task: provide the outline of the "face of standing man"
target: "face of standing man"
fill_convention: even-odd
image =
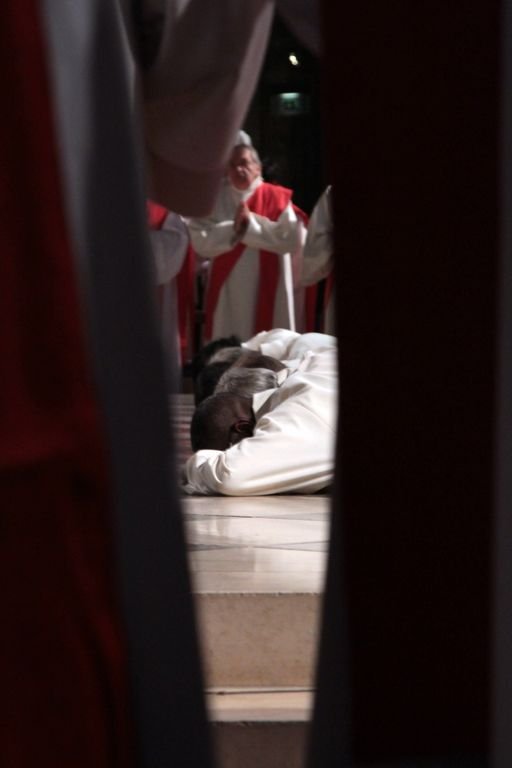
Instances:
[[[261,164],[256,160],[251,148],[244,146],[239,146],[234,148],[228,166],[228,177],[231,184],[238,190],[244,190],[248,189],[254,180],[261,175]]]

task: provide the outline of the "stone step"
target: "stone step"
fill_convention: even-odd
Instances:
[[[276,497],[228,499],[216,498],[188,499],[185,506],[192,576],[205,675],[208,687],[230,686],[311,687],[314,672],[324,574],[327,533],[328,501],[327,497]]]
[[[201,638],[202,655],[207,686],[261,686],[268,687],[291,686],[311,686],[315,662],[320,601],[318,594],[198,594],[196,600]]]
[[[207,696],[207,705],[212,728],[217,768],[303,768],[312,703],[312,692],[308,689],[278,689],[266,688],[254,689],[232,688],[209,689]]]

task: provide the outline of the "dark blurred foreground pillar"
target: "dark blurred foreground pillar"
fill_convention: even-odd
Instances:
[[[6,768],[208,768],[212,763],[181,513],[171,466],[173,462],[163,362],[154,316],[138,154],[132,131],[131,100],[116,0],[37,4],[30,0],[10,0],[0,5],[0,93],[7,108],[0,123],[0,615],[0,766]]]
[[[504,673],[511,665],[507,606],[510,602],[510,466],[512,426],[510,407],[511,306],[510,253],[510,169],[506,164],[509,122],[504,3],[472,0],[436,4],[398,0],[392,3],[324,4],[326,121],[329,149],[327,175],[334,185],[341,404],[333,530],[318,674],[318,692],[309,761],[311,768],[335,766],[485,766],[493,763],[501,768],[512,763],[509,735],[511,687]]]

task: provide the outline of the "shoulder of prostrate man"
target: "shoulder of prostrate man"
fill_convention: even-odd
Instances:
[[[302,334],[286,329],[277,328],[269,331],[262,331],[241,345],[248,348],[283,361],[302,358],[307,351],[319,351],[326,348],[337,348],[337,339],[333,336],[315,332]]]
[[[323,398],[327,394],[335,396],[337,391],[337,351],[332,347],[327,347],[320,349],[306,351],[300,358],[282,361],[287,367],[278,373],[278,387],[253,394],[252,405],[256,420],[282,405],[287,404],[295,397],[299,398],[305,396],[309,399],[310,395],[316,397],[315,392],[321,392]]]

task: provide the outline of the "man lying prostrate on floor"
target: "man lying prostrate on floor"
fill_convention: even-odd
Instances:
[[[191,427],[192,446],[195,452],[184,468],[186,493],[221,494],[235,496],[266,495],[281,493],[316,493],[332,484],[337,403],[337,351],[335,346],[325,346],[317,351],[306,349],[280,385],[248,397],[226,392],[210,396],[199,405],[195,412]]]
[[[242,344],[237,337],[230,337],[214,340],[201,349],[193,361],[192,368],[194,383],[195,404],[197,405],[208,396],[215,392],[218,381],[224,373],[234,367],[264,367],[277,372],[285,366],[289,369],[297,367],[306,352],[337,346],[336,337],[318,333],[301,334],[285,329],[272,329],[274,330],[261,332]]]

